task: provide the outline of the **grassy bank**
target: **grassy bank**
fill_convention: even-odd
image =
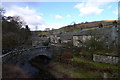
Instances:
[[[94,62],[83,59],[81,59],[77,57],[73,57],[71,60],[74,62],[72,63],[84,64],[85,66],[85,64],[89,66],[89,68],[92,67],[92,68],[103,69],[111,69],[111,71],[116,71],[114,72],[119,71],[120,71],[120,67],[116,65],[106,64],[101,63],[97,62]]]
[[[75,70],[77,69],[73,67],[69,65],[70,66],[67,65],[57,63],[51,64],[49,65],[52,65],[51,69],[49,70],[51,73],[53,75],[57,78],[99,78],[100,77],[97,72],[93,73],[94,72],[88,72],[90,73],[86,72],[82,71],[84,72],[81,71],[81,72],[77,70]]]
[[[120,67],[114,65],[106,64],[99,63],[95,62],[88,61],[88,60],[81,59],[77,57],[73,57],[70,61],[70,64],[69,64],[66,62],[62,63],[60,61],[60,63],[58,62],[50,63],[49,66],[50,69],[49,70],[51,74],[57,78],[103,78],[104,74],[105,73],[106,73],[108,78],[118,78],[119,73],[120,71]]]

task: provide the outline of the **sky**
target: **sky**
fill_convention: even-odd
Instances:
[[[20,16],[26,23],[32,31],[37,30],[45,30],[45,28],[56,29],[72,24],[72,22],[78,23],[85,22],[90,22],[94,21],[107,20],[118,19],[118,0],[106,0],[106,2],[103,0],[100,2],[97,0],[85,0],[87,1],[75,2],[41,2],[43,1],[35,2],[34,1],[28,2],[18,2],[12,1],[14,2],[2,2],[2,6],[6,11],[5,16]]]

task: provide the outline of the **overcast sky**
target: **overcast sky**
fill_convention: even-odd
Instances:
[[[6,11],[5,16],[17,16],[15,15],[22,17],[26,23],[27,23],[31,30],[35,30],[36,28],[36,26],[38,26],[37,30],[45,30],[43,29],[48,28],[53,29],[51,28],[57,29],[66,25],[70,25],[73,22],[77,23],[86,22],[86,21],[89,22],[103,20],[108,20],[117,19],[118,17],[118,0],[100,0],[100,2],[97,1],[99,0],[85,0],[87,1],[75,2],[32,2],[2,2],[2,6]]]

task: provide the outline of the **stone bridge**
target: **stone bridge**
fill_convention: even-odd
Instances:
[[[52,57],[52,52],[50,48],[51,47],[41,46],[36,46],[38,47],[33,47],[28,49],[24,49],[16,51],[12,51],[4,55],[0,56],[0,59],[3,59],[1,60],[0,61],[3,61],[0,63],[6,63],[10,62],[18,64],[21,63],[23,63],[27,62],[33,58],[40,55],[45,56],[46,56],[46,57],[51,59]]]

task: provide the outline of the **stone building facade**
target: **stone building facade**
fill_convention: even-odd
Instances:
[[[74,33],[70,32],[66,32],[68,33],[61,33],[50,35],[50,41],[53,43],[67,43],[72,42],[72,37]]]
[[[103,40],[104,42],[104,44],[106,48],[110,48],[111,46],[114,47],[112,46],[117,47],[118,47],[119,40],[117,39],[119,39],[118,34],[119,36],[119,32],[117,28],[118,27],[116,27],[112,26],[114,27],[102,28],[91,30],[83,30],[73,35],[73,45],[79,47],[83,46],[86,41],[91,39],[92,37],[96,36],[96,38],[94,39],[99,40]]]
[[[59,33],[50,35],[50,41],[53,43],[67,43],[72,42],[74,46],[80,47],[85,46],[86,46],[85,43],[87,41],[91,39],[91,38],[95,38],[96,41],[103,41],[104,43],[105,48],[116,47],[116,48],[120,47],[120,30],[118,30],[118,28],[114,26],[112,27],[102,28],[104,27],[97,29],[86,30],[82,30],[79,32],[73,32]]]
[[[72,37],[74,33],[72,32],[66,32],[68,33],[63,33],[60,35],[59,36],[62,44],[63,43],[67,43],[72,42]]]
[[[60,39],[59,34],[54,34],[49,36],[51,44],[52,43],[60,43]]]
[[[49,40],[49,38],[47,37],[32,37],[32,46],[41,46],[43,42],[45,42]]]

